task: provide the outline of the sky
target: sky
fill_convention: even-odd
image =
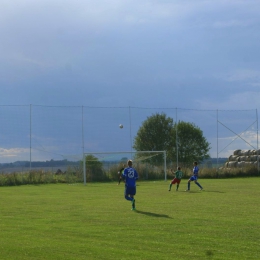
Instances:
[[[260,15],[260,0],[170,0],[109,0],[55,0],[0,0],[0,105],[24,105],[112,107],[176,108],[210,110],[260,110],[260,105]]]

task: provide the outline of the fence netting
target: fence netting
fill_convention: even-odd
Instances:
[[[42,169],[54,172],[58,170],[65,171],[69,167],[80,167],[83,153],[94,152],[132,151],[134,139],[143,122],[149,117],[158,113],[163,113],[172,118],[174,123],[181,121],[193,123],[202,130],[205,137],[210,144],[210,158],[228,158],[236,149],[247,150],[258,149],[258,119],[257,110],[206,110],[175,108],[153,108],[131,107],[99,107],[75,106],[12,105],[8,106],[2,105],[0,109],[0,169],[2,173],[15,171],[25,171],[29,169]],[[123,124],[123,128],[119,128],[119,124]]]

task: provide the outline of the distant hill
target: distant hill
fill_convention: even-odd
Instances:
[[[79,165],[79,161],[74,162],[76,161],[60,160],[52,160],[48,161],[32,161],[31,164],[32,167],[59,167],[68,165],[72,166],[73,165]],[[0,165],[0,169],[2,168],[6,168],[25,167],[30,167],[30,161],[15,161],[17,162],[9,163],[1,163]]]

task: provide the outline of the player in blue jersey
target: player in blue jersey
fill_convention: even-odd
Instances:
[[[136,193],[136,181],[138,178],[138,174],[137,172],[132,166],[133,163],[132,160],[128,160],[127,163],[128,167],[124,169],[124,171],[122,175],[122,177],[125,181],[125,199],[131,201],[132,205],[132,210],[135,210],[135,201],[134,196]]]
[[[199,169],[196,160],[193,164],[194,168],[193,166],[193,177],[192,175],[188,181],[188,183],[187,190],[185,191],[189,191],[190,189],[190,182],[192,181],[196,182],[194,183],[199,186],[200,190],[202,190],[203,189],[201,185],[197,182],[198,178]]]

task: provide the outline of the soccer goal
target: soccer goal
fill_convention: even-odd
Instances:
[[[119,169],[127,165],[127,160],[133,160],[133,166],[137,171],[139,175],[139,179],[149,180],[162,179],[167,180],[166,161],[166,151],[122,151],[118,152],[89,152],[83,154],[83,173],[84,185],[89,181],[98,181],[105,177],[110,178],[116,178]]]

